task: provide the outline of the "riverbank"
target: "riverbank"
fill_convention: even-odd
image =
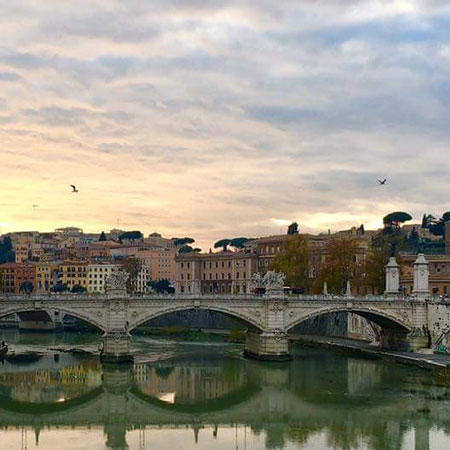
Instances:
[[[431,370],[442,369],[450,369],[450,355],[430,354],[415,352],[401,352],[387,351],[374,346],[367,342],[354,340],[343,338],[336,338],[305,335],[296,335],[289,337],[294,341],[303,345],[325,347],[329,348],[349,354],[367,356],[390,360],[405,365],[416,366]]]
[[[177,326],[163,327],[147,327],[141,326],[132,333],[137,336],[156,337],[169,337],[175,340],[179,339],[180,340],[194,342],[220,342],[241,343],[245,342],[245,331],[236,329],[231,330],[215,329],[195,329]]]

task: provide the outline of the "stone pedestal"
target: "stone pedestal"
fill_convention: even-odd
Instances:
[[[131,353],[131,337],[129,333],[124,331],[114,331],[103,334],[103,347],[101,353],[101,361],[105,363],[131,363],[134,359]]]
[[[410,350],[413,351],[417,351],[417,350],[430,348],[430,339],[426,330],[419,328],[415,328],[408,336],[408,341],[410,345]]]
[[[293,359],[289,351],[289,343],[287,335],[283,333],[267,332],[259,334],[254,332],[247,332],[245,349],[244,351],[244,355],[250,358],[265,361],[289,361]]]
[[[395,257],[391,257],[388,263],[385,268],[386,278],[386,282],[385,297],[394,297],[398,296],[399,292],[400,285],[399,266],[397,262]]]
[[[388,329],[381,329],[380,336],[380,346],[382,349],[396,351],[410,351],[410,343],[407,332],[403,332],[398,330]]]

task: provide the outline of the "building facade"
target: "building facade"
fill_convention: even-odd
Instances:
[[[34,289],[35,277],[35,266],[24,263],[6,263],[1,265],[0,266],[0,292],[7,294],[19,294],[24,283],[31,283]]]
[[[218,293],[222,294],[231,293],[247,293],[251,289],[250,282],[252,277],[258,270],[258,255],[248,252],[230,252],[221,252],[204,254],[194,253],[180,254],[176,259],[176,265],[177,269],[176,278],[176,292],[183,293],[189,293],[200,292],[205,294],[210,293]]]

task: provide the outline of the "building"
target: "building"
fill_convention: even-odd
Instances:
[[[151,281],[157,281],[167,279],[175,283],[176,273],[176,264],[175,260],[176,252],[176,248],[166,247],[159,247],[146,245],[142,244],[138,245],[127,245],[117,246],[117,243],[116,246],[109,249],[112,260],[116,261],[127,258],[138,258],[147,269]]]
[[[34,284],[35,288],[35,292],[39,293],[42,292],[47,292],[51,291],[53,287],[57,284],[58,280],[59,270],[59,262],[47,262],[42,261],[34,263],[35,269],[35,280]]]
[[[426,255],[426,258],[429,264],[429,284],[431,292],[436,295],[441,295],[448,296],[450,292],[450,255]],[[402,254],[399,258],[399,263],[401,268],[400,275],[400,285],[404,293],[411,294],[413,290],[414,272],[414,263],[417,258],[417,254]]]
[[[31,283],[34,288],[35,280],[35,267],[32,265],[24,263],[7,263],[0,265],[0,292],[8,294],[19,294],[23,283]]]
[[[106,293],[106,279],[115,271],[119,270],[119,266],[115,264],[101,263],[88,263],[88,274],[87,291],[90,293]]]
[[[183,293],[195,292],[208,293],[219,293],[223,294],[236,293],[247,293],[251,287],[250,282],[252,277],[258,270],[258,255],[247,251],[237,252],[227,252],[208,253],[206,254],[192,253],[182,254],[176,257],[176,292]]]
[[[446,255],[450,255],[450,221],[445,223],[445,253]]]
[[[352,229],[331,234],[332,233],[315,235],[309,234],[302,235],[307,238],[309,250],[309,260],[311,271],[311,278],[315,277],[322,263],[326,261],[328,254],[327,243],[334,239],[353,239],[357,244],[357,249],[354,256],[355,260],[358,264],[363,264],[370,248],[374,232],[372,231],[361,233],[358,228],[354,227]],[[260,238],[250,241],[245,245],[245,249],[251,253],[258,255],[258,271],[263,274],[270,270],[271,264],[275,257],[284,251],[284,244],[289,235],[274,235]]]
[[[88,262],[72,261],[64,262],[59,266],[59,282],[66,285],[70,290],[75,286],[81,286],[87,290],[89,285],[88,282]]]

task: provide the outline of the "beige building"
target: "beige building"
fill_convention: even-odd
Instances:
[[[251,277],[258,271],[258,256],[250,252],[227,252],[207,253],[206,254],[192,253],[182,254],[176,257],[176,292],[183,293],[195,292],[229,294],[230,293],[247,293],[251,287],[250,286]]]
[[[144,266],[148,269],[148,273],[150,280],[155,281],[167,279],[175,283],[176,273],[176,264],[175,260],[176,252],[176,248],[160,247],[145,245],[138,245],[128,246],[119,246],[111,247],[109,251],[112,259],[116,259],[132,257],[141,260]]]
[[[87,291],[90,293],[105,293],[106,281],[109,276],[120,268],[117,264],[99,263],[98,264],[92,263],[88,263],[87,282]]]

